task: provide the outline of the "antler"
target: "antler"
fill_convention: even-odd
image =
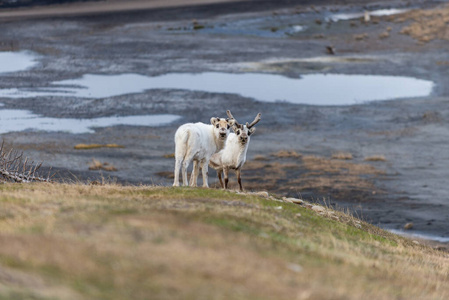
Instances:
[[[250,125],[247,121],[246,125],[248,129],[252,128],[255,125],[261,120],[261,113],[258,113],[256,117],[252,123]]]
[[[236,127],[241,127],[241,123],[240,125],[235,118],[233,116],[230,110],[227,110],[226,112],[229,118],[234,120],[234,123]]]
[[[33,181],[52,182],[50,175],[50,170],[47,178],[41,177],[38,171],[42,164],[43,163],[37,164],[33,162],[29,163],[28,158],[24,158],[22,153],[15,151],[12,149],[7,152],[4,149],[4,140],[0,147],[0,176],[2,176],[5,181],[11,181],[16,182],[27,183]]]
[[[230,110],[227,110],[226,112],[229,118],[231,119],[235,119],[232,114]]]

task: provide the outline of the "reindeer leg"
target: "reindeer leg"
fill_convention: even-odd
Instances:
[[[224,176],[224,189],[227,189],[228,187],[228,168],[224,168],[223,170]]]
[[[183,186],[189,186],[189,184],[187,174],[187,169],[189,165],[192,161],[194,156],[191,152],[188,152],[184,158],[184,160],[182,166],[182,172]]]
[[[187,173],[187,169],[189,165],[190,161],[188,160],[184,160],[183,164],[182,165],[182,172],[183,186],[187,186],[189,185],[188,180]]]
[[[193,168],[190,179],[190,186],[193,187],[197,187],[197,182],[199,171],[199,164],[197,160],[194,160],[193,163]]]
[[[202,160],[201,163],[202,174],[203,180],[203,187],[208,188],[208,166],[209,162],[205,160]]]
[[[221,187],[224,188],[224,185],[222,177],[222,171],[224,170],[217,170],[218,177],[220,182]]]
[[[237,177],[241,193],[242,191],[243,193],[243,189],[241,181],[241,170],[239,169],[237,169],[236,172]]]
[[[179,186],[179,174],[181,169],[182,163],[182,159],[176,159],[175,164],[174,177],[174,181],[173,186],[175,187]]]

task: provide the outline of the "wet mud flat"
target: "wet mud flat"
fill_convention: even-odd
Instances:
[[[322,202],[356,211],[363,218],[384,228],[400,230],[407,222],[415,224],[410,231],[442,238],[448,238],[449,204],[446,187],[447,170],[449,101],[447,86],[449,54],[442,51],[448,42],[441,38],[426,42],[400,32],[414,20],[398,21],[395,16],[373,16],[367,24],[359,17],[332,21],[332,15],[347,15],[366,10],[366,3],[321,3],[313,5],[271,1],[264,1],[265,5],[255,11],[240,3],[238,12],[233,12],[232,4],[225,4],[70,17],[56,17],[1,21],[0,51],[17,53],[24,51],[34,56],[35,64],[30,68],[0,73],[0,98],[3,130],[1,134],[7,145],[24,151],[25,155],[54,168],[63,180],[116,181],[125,184],[172,185],[174,133],[178,126],[187,122],[207,121],[213,116],[224,116],[229,108],[240,122],[251,121],[258,112],[263,113],[249,147],[247,164],[243,170],[243,183],[247,190],[260,190]],[[224,90],[210,88],[205,78],[180,86],[186,79],[174,78],[167,84],[144,81],[143,87],[135,86],[138,80],[190,75],[194,77],[209,74],[222,74],[214,82],[250,75],[260,76],[250,81],[246,77],[240,81],[257,91],[268,85],[263,78],[299,81],[321,76],[327,80],[335,76],[379,76],[388,79],[376,89],[386,91],[388,84],[399,78],[418,80],[399,88],[401,92],[408,91],[422,83],[429,89],[422,93],[371,96],[374,92],[367,87],[350,81],[337,84],[338,90],[357,91],[347,102],[336,102],[337,94],[321,80],[310,91],[331,90],[324,98],[329,102],[317,103],[317,93],[304,96],[306,87],[277,99],[272,87],[273,97],[269,98],[235,89],[236,81]],[[390,9],[430,9],[438,3],[390,1],[369,8],[373,10]],[[122,120],[140,116],[145,120],[156,115],[173,116],[160,124],[139,123],[129,124]],[[116,144],[123,147],[109,148],[74,149],[79,144]],[[95,120],[117,118],[123,118],[117,123],[92,124]],[[114,86],[134,87],[128,90],[113,91]],[[210,170],[211,181],[216,181],[216,174]],[[83,121],[87,129],[77,132]],[[102,84],[101,78],[115,79]],[[95,169],[95,160],[103,166]],[[279,83],[283,92],[289,88]],[[329,55],[329,46],[336,52]]]

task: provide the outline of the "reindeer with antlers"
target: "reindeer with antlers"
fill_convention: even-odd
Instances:
[[[222,150],[212,156],[208,164],[217,171],[222,188],[227,189],[228,185],[228,173],[230,169],[235,169],[240,189],[240,191],[243,191],[241,180],[241,170],[246,160],[246,155],[250,140],[250,136],[255,132],[256,128],[254,127],[261,119],[261,113],[259,113],[251,124],[246,123],[246,125],[240,124],[237,121],[229,110],[226,111],[229,118],[229,123],[234,133],[230,133]],[[222,171],[224,176],[224,184],[222,178]]]

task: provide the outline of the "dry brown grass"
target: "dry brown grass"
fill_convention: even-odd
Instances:
[[[103,162],[103,163],[98,160],[94,159],[92,159],[92,160],[89,164],[89,170],[96,170],[113,171],[117,171],[118,169],[112,164],[107,162]]]
[[[253,159],[255,161],[267,161],[268,159],[266,156],[262,155],[255,155]]]
[[[102,148],[125,148],[124,146],[113,143],[111,144],[78,144],[74,146],[74,149],[79,150],[84,150]]]
[[[272,157],[268,160],[262,161],[248,161],[244,166],[242,173],[243,186],[248,190],[258,190],[262,189],[277,193],[284,193],[293,190],[298,190],[311,189],[318,193],[326,193],[326,196],[332,189],[332,196],[339,198],[342,197],[354,196],[350,193],[377,193],[381,191],[376,188],[371,180],[384,172],[368,164],[363,164],[355,163],[339,159],[331,159],[323,157],[308,155],[304,155],[298,159],[295,157],[290,157],[287,162],[280,162]],[[230,183],[230,188],[238,188],[232,177]],[[344,154],[337,157],[348,157],[348,154]]]
[[[175,153],[171,153],[167,154],[164,154],[163,157],[165,158],[169,158],[170,159],[175,158]]]
[[[366,164],[362,164],[347,162],[346,161],[332,160],[321,157],[315,156],[304,156],[303,161],[305,166],[308,170],[317,172],[321,174],[330,173],[328,174],[336,173],[340,174],[357,175],[367,174],[372,175],[377,175],[383,172],[370,165]]]
[[[338,152],[333,154],[332,155],[332,159],[347,160],[351,160],[353,159],[353,155],[351,153],[347,152]]]
[[[309,171],[299,178],[293,180],[291,184],[296,185],[298,189],[312,189],[322,193],[331,190],[333,191],[333,196],[343,198],[348,197],[350,193],[367,192],[372,192],[378,190],[369,179],[383,173],[374,167],[367,164],[360,164],[337,160],[313,156],[305,156],[303,158],[304,166]]]
[[[365,157],[364,160],[367,161],[387,161],[387,160],[384,155],[370,155],[372,156]]]
[[[51,184],[19,185],[7,184],[0,187],[1,218],[0,225],[0,298],[35,299],[206,299],[411,299],[419,295],[420,299],[446,299],[449,295],[447,283],[449,264],[449,254],[414,244],[409,240],[395,236],[340,212],[326,211],[323,217],[300,205],[275,202],[256,197],[209,189],[143,187],[99,186]]]
[[[298,154],[296,151],[292,150],[281,150],[275,153],[272,153],[271,155],[278,158],[296,158],[301,157],[301,154]]]
[[[166,171],[162,171],[155,174],[158,175],[158,176],[170,179],[174,179],[174,172]]]
[[[390,20],[397,22],[411,21],[411,23],[401,29],[401,33],[404,34],[409,35],[420,42],[425,43],[435,39],[449,40],[449,31],[446,24],[449,22],[449,5],[443,5],[435,8],[423,10],[420,9],[389,17]]]

